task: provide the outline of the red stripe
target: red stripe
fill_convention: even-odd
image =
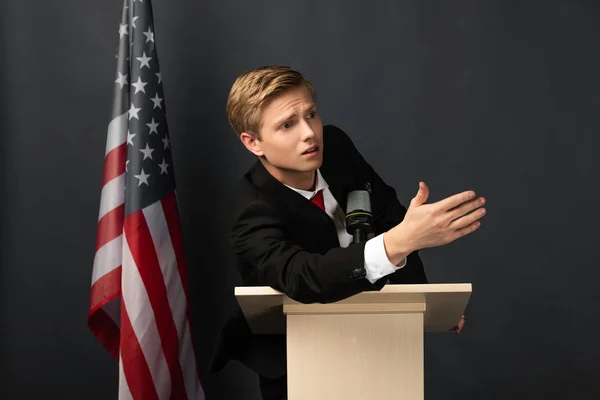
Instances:
[[[161,202],[167,223],[172,244],[176,257],[180,277],[185,294],[186,302],[186,313],[188,326],[189,326],[193,352],[196,354],[194,339],[194,332],[192,327],[189,303],[187,272],[187,267],[184,252],[181,223],[175,191],[164,197]],[[200,382],[200,373],[197,368],[197,375]]]
[[[122,364],[128,387],[133,399],[147,399],[151,400],[159,398],[147,363],[132,326],[126,310],[124,302],[121,303],[121,339],[120,343]]]
[[[119,351],[119,343],[120,335],[119,328],[108,314],[102,309],[98,309],[94,312],[89,314],[88,321],[88,325],[90,329],[96,337],[104,346],[113,357],[118,361]]]
[[[112,150],[105,156],[104,169],[103,186],[115,178],[119,176],[125,172],[125,168],[127,155],[127,144],[126,142]]]
[[[122,234],[124,215],[124,204],[122,204],[106,214],[99,220],[98,224],[96,242],[96,251],[102,247],[105,244],[116,238]]]
[[[99,278],[91,287],[90,310],[90,314],[94,312],[121,294],[121,275],[122,267],[120,266]]]
[[[142,210],[129,215],[125,220],[124,229],[126,239],[148,295],[154,314],[156,323],[161,340],[163,352],[170,371],[172,384],[171,398],[180,399],[187,399],[183,378],[183,375],[178,355],[179,345],[178,333],[175,325],[168,300],[167,291],[158,259],[147,223],[142,212]]]
[[[176,257],[179,274],[184,290],[186,298],[187,300],[189,298],[188,293],[187,270],[184,253],[182,233],[176,197],[174,191],[162,199],[161,202],[168,228],[172,244]]]

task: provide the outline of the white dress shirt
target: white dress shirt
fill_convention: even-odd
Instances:
[[[406,265],[406,258],[397,266],[391,263],[386,254],[383,239],[383,233],[368,240],[365,245],[364,254],[364,267],[366,271],[366,277],[372,284],[384,277],[393,273]],[[345,225],[345,213],[335,199],[328,187],[328,184],[322,176],[319,170],[317,172],[315,189],[312,191],[301,190],[285,185],[309,200],[317,194],[319,190],[323,190],[325,211],[333,221],[336,228],[340,246],[344,248],[349,246],[353,238],[346,230]]]

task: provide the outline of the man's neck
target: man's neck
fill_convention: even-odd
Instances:
[[[267,171],[276,179],[283,184],[296,189],[309,191],[314,189],[316,187],[317,175],[316,170],[304,172],[287,170],[283,172],[281,169],[274,167],[271,164],[261,161]]]

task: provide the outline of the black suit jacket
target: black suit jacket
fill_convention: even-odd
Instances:
[[[314,204],[278,181],[257,161],[243,177],[238,192],[231,237],[232,248],[244,286],[270,286],[303,303],[324,303],[337,301],[364,291],[381,290],[388,280],[392,283],[428,283],[418,252],[410,253],[405,267],[373,284],[365,278],[364,259],[364,243],[352,244],[346,248],[340,247],[335,226],[330,217]],[[406,211],[397,198],[395,190],[386,184],[360,154],[348,136],[339,128],[330,125],[324,127],[323,138],[324,144],[323,163],[320,170],[338,204],[345,210],[347,194],[353,190],[368,190],[370,195],[375,235],[383,233],[402,221]],[[285,342],[283,337],[257,337],[251,334],[241,312],[238,311],[225,330],[220,346],[229,347],[224,352],[228,357],[238,359],[266,376],[276,376],[282,367],[285,373]],[[254,357],[266,358],[258,365]]]

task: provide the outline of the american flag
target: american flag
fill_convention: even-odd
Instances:
[[[155,44],[154,27],[150,0],[124,0],[120,27],[113,111],[108,130],[104,164],[104,176],[101,196],[88,323],[95,336],[119,362],[118,399],[205,399],[196,364],[188,307],[189,296],[170,145],[161,77]]]

